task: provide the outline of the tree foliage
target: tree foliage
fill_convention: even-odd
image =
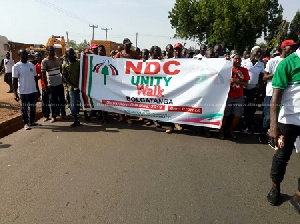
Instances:
[[[90,44],[86,41],[88,40],[84,40],[82,43],[78,44],[77,44],[75,40],[69,40],[67,44],[66,43],[67,48],[73,48],[75,50],[82,50],[89,47]]]
[[[290,24],[290,28],[289,35],[288,34],[289,39],[293,39],[294,41],[299,42],[300,40],[298,36],[298,32],[300,32],[300,13],[299,9],[296,13],[296,14]]]
[[[175,5],[169,13],[169,17],[172,28],[175,28],[177,37],[183,38],[196,39],[200,43],[205,42],[212,46],[218,43],[224,44],[240,51],[241,52],[247,48],[251,48],[256,43],[256,39],[260,37],[264,31],[270,38],[277,34],[275,27],[281,25],[282,16],[282,12],[278,4],[278,0],[203,0],[176,0]],[[281,20],[280,17],[280,11],[281,13]]]

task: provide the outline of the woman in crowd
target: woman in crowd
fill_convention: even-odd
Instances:
[[[233,114],[233,119],[230,125],[228,134],[231,138],[236,139],[236,135],[234,134],[234,130],[239,123],[244,111],[243,105],[244,103],[244,95],[243,88],[248,86],[248,82],[250,79],[248,71],[246,68],[241,67],[241,56],[237,54],[232,55],[233,59],[232,76],[230,80],[230,89],[228,94],[228,98],[226,103],[226,107],[224,112],[224,116],[222,122],[222,126],[220,132],[220,139],[225,139],[225,131],[228,119]]]

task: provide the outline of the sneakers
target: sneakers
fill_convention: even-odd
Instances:
[[[148,123],[147,121],[145,125],[147,126],[151,126],[152,125],[152,121],[148,121]]]
[[[168,134],[170,134],[174,132],[174,128],[170,127],[166,130],[167,135]]]
[[[273,186],[267,196],[267,199],[271,205],[275,206],[278,205],[280,198],[280,187],[275,187]]]
[[[49,117],[45,117],[43,121],[46,122],[50,120],[50,118]]]
[[[27,124],[25,124],[24,127],[25,130],[30,130],[31,129],[29,125]]]
[[[57,119],[56,118],[52,118],[50,122],[53,123],[57,121]]]

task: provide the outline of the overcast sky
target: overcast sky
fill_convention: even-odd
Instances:
[[[1,10],[0,35],[6,36],[10,40],[17,42],[40,44],[46,44],[48,38],[52,35],[62,35],[66,36],[66,30],[69,34],[69,39],[76,40],[77,43],[83,42],[84,39],[90,41],[92,37],[92,29],[88,26],[93,24],[99,26],[95,31],[95,39],[104,41],[106,32],[100,28],[106,28],[110,29],[107,34],[109,40],[121,43],[125,37],[129,38],[135,45],[136,39],[136,33],[138,33],[138,47],[142,48],[149,48],[153,45],[157,45],[163,48],[169,43],[185,42],[185,40],[177,39],[173,39],[175,31],[171,29],[168,13],[174,5],[175,0],[70,0],[8,0],[10,1],[0,0],[1,6]],[[284,18],[291,21],[297,10],[300,10],[300,0],[279,0],[284,9]],[[195,42],[191,41],[187,41],[187,47],[191,46],[196,47]]]

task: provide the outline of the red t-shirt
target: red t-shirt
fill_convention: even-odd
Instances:
[[[248,69],[241,67],[238,69],[232,68],[232,78],[237,78],[241,81],[239,82],[249,81],[250,79],[250,78],[249,74]],[[243,86],[240,85],[235,83],[231,83],[230,88],[230,90],[228,94],[228,97],[232,98],[236,98],[244,96],[243,90]]]
[[[41,64],[38,62],[35,64],[36,71],[38,76],[42,76]],[[41,81],[41,87],[44,88],[45,88],[45,85],[42,78],[40,79]]]

